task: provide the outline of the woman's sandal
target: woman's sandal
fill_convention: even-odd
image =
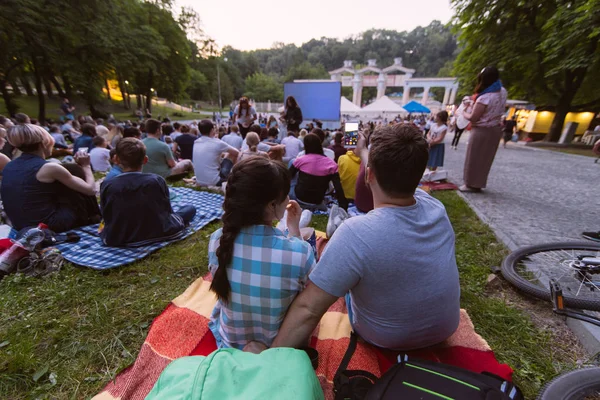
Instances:
[[[461,185],[458,190],[461,192],[470,193],[478,193],[482,191],[482,189],[478,188],[473,188],[465,185]]]

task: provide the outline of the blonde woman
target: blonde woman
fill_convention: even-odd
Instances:
[[[249,132],[246,137],[246,142],[249,148],[241,153],[240,158],[239,156],[238,162],[244,159],[248,158],[252,156],[257,156],[268,157],[268,153],[258,150],[258,144],[260,143],[260,139],[258,134],[254,132]]]
[[[40,126],[29,124],[20,124],[9,129],[7,136],[9,143],[22,152],[20,157],[8,163],[4,169],[1,193],[6,214],[13,224],[14,228],[18,230],[44,223],[54,232],[61,232],[100,221],[100,214],[95,195],[96,191],[94,179],[90,165],[89,155],[76,154],[76,164],[67,165],[68,169],[61,164],[48,162],[44,160],[51,155],[54,143],[52,136]]]

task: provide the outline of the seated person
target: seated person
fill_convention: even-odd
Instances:
[[[230,127],[231,131],[229,134],[224,135],[222,139],[221,140],[225,142],[231,146],[239,150],[241,149],[243,141],[242,137],[239,133],[239,128],[237,125],[233,125]]]
[[[123,173],[109,180],[105,180],[101,185],[100,198],[104,227],[101,233],[101,237],[107,246],[144,246],[155,242],[168,240],[179,235],[196,214],[196,209],[192,206],[184,206],[176,213],[172,211],[168,186],[163,178],[154,174],[142,173],[142,165],[148,161],[145,147],[142,141],[132,138],[121,139],[117,146],[115,158],[117,162],[123,168]]]
[[[317,208],[325,208],[326,206],[322,204],[330,182],[333,184],[338,202],[339,206],[347,210],[348,206],[348,202],[345,196],[340,181],[337,164],[331,159],[324,156],[320,138],[316,135],[311,133],[305,137],[304,144],[306,151],[306,155],[295,159],[290,169],[291,175],[293,179],[298,173],[298,180],[296,186],[291,189],[290,194],[290,198],[301,201],[301,205],[311,205]]]
[[[144,125],[148,136],[142,141],[146,147],[146,153],[149,161],[143,167],[143,173],[153,173],[165,178],[170,176],[183,174],[193,170],[193,166],[191,160],[184,160],[176,162],[171,149],[166,143],[161,141],[161,122],[154,119],[148,119]]]
[[[289,201],[287,194],[290,187],[290,178],[287,170],[283,164],[261,157],[251,157],[235,165],[228,181],[224,205],[223,227],[212,233],[209,244],[209,268],[213,278],[210,289],[217,295],[218,300],[210,318],[209,326],[215,337],[219,348],[230,347],[242,349],[250,342],[258,342],[265,346],[270,346],[277,333],[289,306],[297,294],[303,290],[309,271],[313,268],[315,261],[312,247],[301,238],[299,225],[301,210],[297,203]],[[288,211],[287,222],[289,238],[272,224],[283,217],[286,207]],[[266,274],[270,274],[269,279],[261,279]]]
[[[179,154],[179,158],[185,160],[192,160],[194,143],[197,139],[197,138],[186,124],[180,127],[181,132],[174,140],[173,148],[175,153]]]
[[[4,168],[11,160],[8,156],[3,153],[0,153],[0,180],[2,177],[2,172]],[[6,143],[6,136],[7,134],[6,129],[1,126],[0,127],[0,149],[3,149]]]
[[[260,139],[258,135],[254,132],[249,132],[246,137],[246,141],[249,146],[249,149],[242,152],[241,153],[238,159],[238,162],[246,158],[253,156],[257,156],[268,157],[268,153],[261,151],[257,149],[259,142],[260,144]]]
[[[51,135],[55,141],[55,146],[54,144],[55,149],[66,149],[69,147],[66,141],[64,136],[61,132],[60,134],[60,129],[58,125],[54,125],[50,126],[49,131]]]
[[[304,148],[303,140],[302,142],[297,136],[299,135],[293,131],[289,131],[288,136],[284,138],[280,143],[285,146],[285,153],[283,157],[283,162],[287,164],[290,161],[298,157],[299,154]]]
[[[338,228],[325,249],[317,265],[310,275],[307,287],[296,299],[287,313],[273,347],[302,347],[328,308],[340,297],[345,296],[351,325],[354,331],[367,342],[382,348],[405,351],[424,348],[442,342],[452,335],[458,327],[460,316],[460,292],[459,277],[455,257],[455,236],[444,206],[439,201],[417,188],[428,161],[428,144],[419,129],[410,124],[398,125],[382,127],[373,133],[368,158],[367,181],[373,192],[376,209],[369,214],[348,219]],[[359,151],[366,151],[365,140],[362,136],[358,144]]]
[[[346,198],[351,199],[355,199],[355,189],[360,168],[361,160],[351,149],[343,155],[339,157],[338,164],[339,174],[342,187]]]
[[[88,153],[93,147],[93,137],[97,136],[96,133],[96,127],[94,124],[84,123],[81,129],[81,136],[75,140],[73,147],[73,154],[77,154],[80,148],[87,148]]]
[[[6,213],[16,231],[43,223],[57,233],[98,222],[100,215],[95,195],[95,183],[91,168],[89,155],[75,154],[75,160],[83,168],[85,180],[74,176],[60,164],[45,161],[52,153],[54,140],[50,134],[40,126],[29,124],[22,124],[12,127],[8,132],[8,141],[22,152],[21,156],[8,163],[3,171],[1,195]]]
[[[322,146],[325,139],[325,135],[323,131],[322,130],[318,128],[314,128],[310,133],[314,134],[318,136],[321,142],[321,146]],[[324,147],[323,150],[323,154],[327,157],[332,160],[335,160],[335,154],[333,150]],[[296,157],[300,157],[306,154],[305,151],[301,151]]]
[[[269,143],[280,144],[280,140],[278,139],[279,131],[277,128],[269,128],[267,132],[267,137],[264,141]]]
[[[329,147],[330,149],[334,151],[334,156],[335,154],[334,161],[337,163],[340,157],[346,154],[347,151],[343,144],[344,134],[341,132],[337,132],[334,137],[334,144]]]
[[[92,167],[94,171],[99,172],[106,172],[111,169],[110,156],[110,151],[107,147],[108,143],[106,138],[99,136],[93,137],[93,142],[94,148],[90,152],[90,158]]]
[[[112,165],[112,166],[105,178],[104,181],[106,181],[115,177],[123,173],[123,169],[122,168],[116,161],[116,148],[113,148],[110,152],[110,158]]]
[[[239,151],[216,137],[217,132],[212,121],[208,120],[201,120],[198,126],[199,131],[201,135],[194,144],[193,157],[193,164],[196,177],[196,184],[202,186],[218,186],[227,180],[230,172],[238,157]],[[225,158],[221,157],[225,152]]]

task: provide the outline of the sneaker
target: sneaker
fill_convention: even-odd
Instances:
[[[349,216],[345,210],[337,205],[334,204],[330,210],[329,217],[326,229],[326,235],[329,240],[340,225],[343,223],[345,219],[349,218]]]
[[[313,213],[309,210],[303,210],[301,216],[299,224],[300,229],[308,227],[311,222]]]
[[[583,232],[582,235],[585,238],[589,240],[600,242],[600,231],[596,232]]]

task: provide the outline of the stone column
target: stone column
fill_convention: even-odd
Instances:
[[[353,103],[358,106],[361,107],[362,95],[362,76],[357,74],[355,74],[352,83],[353,81]]]
[[[424,87],[424,90],[421,104],[423,105],[427,105],[426,104],[429,99],[429,93],[430,87]]]
[[[409,102],[410,91],[410,87],[408,85],[404,85],[403,94],[402,104],[405,105]]]
[[[442,101],[442,106],[446,106],[447,105],[449,101],[450,89],[447,87],[446,87],[444,92],[443,103]]]
[[[386,75],[382,73],[380,73],[377,80],[377,99],[378,99],[385,95],[387,81],[386,83]]]
[[[457,89],[459,88],[452,88],[450,94],[450,98],[449,103],[452,105],[456,104],[455,103],[457,93]]]

